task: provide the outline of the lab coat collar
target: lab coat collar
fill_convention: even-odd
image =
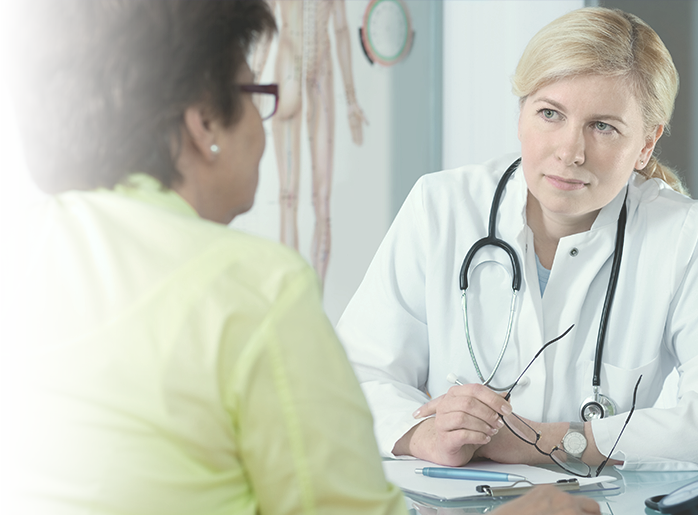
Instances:
[[[526,214],[526,207],[528,190],[522,167],[520,164],[518,168],[510,180],[501,203],[500,210],[502,214],[502,219],[512,221],[520,219],[522,225],[517,227],[516,233],[519,235],[527,223]],[[628,183],[620,191],[614,199],[601,209],[591,228],[591,232],[605,227],[611,225],[615,227],[623,204],[626,196],[626,191],[630,190],[630,183],[633,179],[632,175]],[[517,200],[514,202],[504,200],[512,197]],[[628,192],[628,200],[633,196]]]
[[[630,186],[626,184],[620,191],[614,199],[601,209],[591,228],[592,231],[603,228],[608,225],[616,226],[626,195],[626,190],[627,192]],[[629,193],[627,198],[630,198]]]

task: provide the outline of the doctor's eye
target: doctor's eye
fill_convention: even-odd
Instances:
[[[542,115],[546,120],[551,120],[555,118],[557,114],[556,110],[545,108],[538,110],[538,113]]]
[[[611,125],[604,122],[598,121],[594,123],[594,128],[599,131],[602,132],[609,133],[615,131],[615,128]]]

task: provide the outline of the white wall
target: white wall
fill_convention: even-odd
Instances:
[[[466,164],[480,163],[507,152],[516,152],[520,149],[517,137],[518,101],[511,92],[510,79],[526,44],[537,31],[552,20],[571,10],[584,7],[584,0],[472,0],[468,1],[446,0],[444,4],[443,119],[443,167],[447,169]]]

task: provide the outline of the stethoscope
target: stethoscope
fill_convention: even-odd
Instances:
[[[504,387],[494,387],[491,382],[500,365],[509,342],[514,318],[517,295],[521,287],[522,277],[520,261],[514,248],[506,242],[496,236],[496,221],[501,199],[507,183],[521,163],[521,157],[511,164],[499,181],[491,204],[487,236],[477,241],[467,252],[460,271],[460,280],[461,298],[467,346],[476,372],[481,382],[493,390],[504,391],[511,389],[514,383]],[[475,254],[489,244],[501,248],[509,257],[512,269],[512,295],[506,333],[497,360],[491,373],[486,379],[480,369],[471,341],[467,313],[467,305],[468,271]],[[616,239],[610,276],[602,311],[596,347],[592,385],[592,395],[583,401],[580,408],[580,417],[585,421],[613,416],[619,411],[615,402],[601,392],[601,369],[603,350],[610,313],[617,285],[623,250],[627,211],[626,205],[627,191],[617,222]]]

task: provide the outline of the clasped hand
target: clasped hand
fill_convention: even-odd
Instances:
[[[511,414],[512,410],[511,404],[501,396],[487,387],[480,384],[469,384],[451,387],[446,394],[433,399],[419,408],[414,414],[414,418],[426,418],[405,435],[406,441],[396,443],[396,450],[405,449],[401,444],[409,444],[409,450],[404,453],[440,464],[452,466],[459,466],[469,462],[478,448],[490,442],[503,426],[501,415]]]

